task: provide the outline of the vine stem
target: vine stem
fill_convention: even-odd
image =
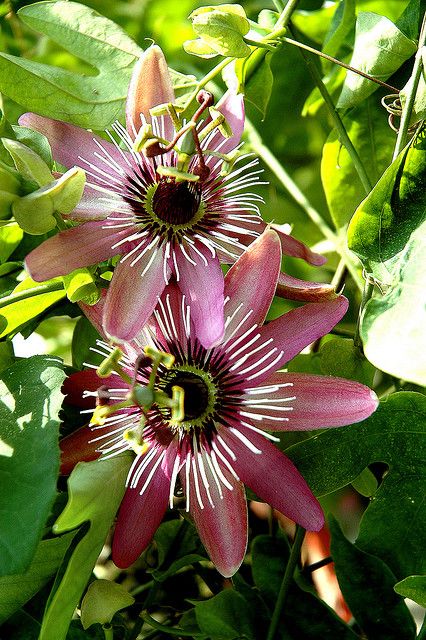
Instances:
[[[13,303],[16,303],[30,298],[39,295],[52,292],[59,291],[64,289],[63,282],[49,282],[51,283],[42,284],[33,288],[16,293],[13,293],[7,296],[0,298],[0,308],[5,307]]]
[[[306,531],[306,530],[298,525],[297,524],[295,536],[288,561],[278,595],[268,632],[266,640],[274,640],[278,627],[287,595],[292,582],[295,569],[300,556],[300,552]]]
[[[302,49],[300,51],[315,82],[320,92],[329,111],[341,143],[346,149],[353,163],[364,189],[367,195],[372,189],[372,185],[363,163],[348,134],[342,120],[326,87],[323,82],[317,67],[310,58],[310,54],[306,54]]]
[[[423,63],[422,62],[422,48],[424,47],[426,39],[426,13],[424,13],[423,20],[419,40],[418,50],[416,56],[412,76],[412,83],[403,110],[393,156],[393,161],[397,157],[404,147],[406,142],[411,115],[414,107],[415,99],[421,75]]]
[[[258,132],[250,121],[246,118],[245,127],[245,131],[248,137],[249,142],[257,154],[275,175],[284,188],[318,228],[324,237],[332,243],[336,251],[340,254],[360,291],[363,291],[363,282],[360,277],[358,269],[358,264],[353,254],[349,252],[344,239],[339,237],[327,224],[323,219],[319,212],[315,209],[306,197],[270,150],[263,142]]]

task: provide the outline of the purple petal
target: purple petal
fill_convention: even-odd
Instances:
[[[255,415],[262,416],[261,420],[253,422],[263,428],[278,431],[286,430],[290,431],[337,427],[355,423],[365,419],[374,412],[378,405],[377,395],[369,388],[357,382],[339,378],[306,374],[286,373],[275,373],[264,382],[265,387],[271,386],[284,385],[277,390],[270,392],[266,389],[265,393],[245,396],[250,405],[245,407],[250,414],[248,418],[253,421]],[[255,405],[260,403],[261,398],[261,409]],[[284,409],[279,412],[279,406]]]
[[[102,202],[102,195],[88,184],[86,184],[81,200],[75,208],[70,214],[64,215],[65,219],[83,222],[90,221],[103,220],[118,209],[122,210],[125,203],[121,197],[112,193],[108,197],[108,202]],[[115,200],[115,205],[110,201],[113,199]]]
[[[133,72],[126,102],[126,116],[127,130],[131,133],[134,127],[139,130],[141,123],[140,115],[143,114],[147,122],[151,122],[151,118],[149,110],[155,106],[166,103],[174,102],[175,98],[166,60],[162,51],[157,45],[152,45],[145,52],[136,64]],[[165,132],[166,138],[171,137],[170,134],[173,130],[170,126],[170,131]]]
[[[240,142],[244,129],[245,112],[244,107],[244,100],[242,94],[235,94],[228,91],[218,103],[216,107],[225,117],[232,131],[232,135],[228,138],[224,138],[222,134],[217,130],[208,141],[208,148],[213,150],[216,149],[225,154],[233,150]],[[218,159],[207,157],[207,164],[211,165],[216,163]]]
[[[223,431],[222,435],[237,458],[232,464],[240,479],[262,499],[276,509],[307,529],[317,531],[321,529],[324,523],[324,518],[321,507],[309,488],[306,482],[292,462],[262,435],[241,426],[229,428]],[[241,435],[246,444],[239,438],[237,434]]]
[[[154,310],[158,298],[161,294],[165,286],[163,271],[163,249],[152,248],[152,252],[147,252],[137,264],[131,267],[131,260],[119,262],[116,267],[107,294],[105,302],[103,321],[104,330],[110,336],[120,341],[132,340],[143,327]],[[153,252],[155,252],[155,257],[150,264]]]
[[[280,238],[283,254],[293,257],[300,258],[313,265],[320,266],[326,262],[326,258],[312,251],[304,244],[282,230],[281,225],[272,224],[272,228],[277,232]]]
[[[239,258],[228,272],[225,278],[225,296],[230,298],[225,307],[226,315],[230,317],[243,302],[242,312],[243,316],[250,308],[253,312],[249,321],[261,325],[265,319],[274,296],[281,265],[281,247],[278,236],[273,230],[266,230],[259,238],[255,240]],[[227,333],[233,331],[234,324],[230,322]],[[235,334],[235,338],[248,327],[245,327]]]
[[[224,577],[230,577],[237,571],[243,561],[247,545],[247,510],[245,492],[242,483],[235,479],[225,467],[221,465],[222,472],[232,489],[222,486],[220,494],[215,480],[207,463],[204,458],[203,466],[209,487],[208,487],[211,503],[202,480],[200,470],[196,470],[196,483],[193,468],[190,475],[190,510],[202,542],[215,566]],[[197,498],[197,485],[201,504]],[[183,476],[183,483],[185,486],[185,480]]]
[[[27,256],[25,263],[27,271],[35,281],[43,281],[55,277],[65,275],[78,268],[95,264],[116,255],[117,251],[112,248],[115,243],[123,239],[129,234],[128,230],[118,231],[112,227],[105,227],[99,222],[89,222],[58,233],[44,242]]]
[[[112,559],[119,568],[126,568],[135,562],[150,542],[163,517],[168,505],[170,482],[168,470],[163,462],[158,464],[142,495],[140,493],[163,452],[160,448],[152,460],[144,470],[135,488],[127,488],[118,514],[118,518],[114,534],[112,548]],[[140,464],[145,460],[142,456]]]
[[[222,339],[224,332],[224,277],[217,256],[213,257],[205,246],[199,243],[196,249],[201,253],[203,258],[191,248],[186,248],[186,253],[195,264],[191,263],[182,252],[175,251],[178,264],[179,276],[178,286],[186,298],[186,303],[190,305],[191,311],[191,319],[195,328],[195,334],[200,342],[207,348],[215,345]]]
[[[277,288],[276,295],[288,299],[306,302],[320,302],[334,299],[338,296],[333,285],[317,282],[305,281],[280,272]]]
[[[123,155],[113,144],[86,130],[73,125],[31,113],[26,113],[19,118],[19,124],[36,130],[45,135],[50,143],[54,159],[69,169],[75,165],[87,170],[86,164],[80,158],[93,162],[111,174],[111,169],[93,155],[101,152],[95,141],[102,146],[105,152],[103,156],[110,156],[116,162],[125,169],[127,165],[123,159]],[[102,180],[91,177],[90,180],[95,183],[104,184]]]

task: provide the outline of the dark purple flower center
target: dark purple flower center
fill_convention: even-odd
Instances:
[[[194,420],[203,415],[209,404],[209,391],[205,382],[197,375],[193,373],[185,371],[174,371],[165,388],[166,393],[172,396],[172,387],[176,385],[181,387],[184,391],[184,420],[189,421]]]
[[[199,187],[194,183],[182,181],[178,182],[172,179],[166,178],[159,182],[154,194],[152,201],[152,208],[157,217],[168,224],[177,225],[188,223],[194,218],[199,208],[201,200],[201,192]]]

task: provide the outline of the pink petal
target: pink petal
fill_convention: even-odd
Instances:
[[[86,184],[82,198],[73,211],[65,216],[69,220],[84,222],[89,221],[103,220],[109,215],[118,209],[123,210],[124,200],[119,196],[114,197],[116,201],[115,205],[109,202],[102,202],[102,195],[88,184]],[[111,193],[108,197],[109,201],[115,196]]]
[[[151,252],[147,252],[142,259],[131,267],[131,260],[119,262],[116,267],[107,294],[104,307],[103,324],[106,333],[119,341],[128,341],[134,338],[143,327],[154,310],[158,298],[161,294],[165,286],[163,271],[163,249],[153,248]],[[156,252],[154,259],[151,265],[152,252]],[[147,271],[143,273],[147,266]]]
[[[222,486],[222,499],[219,493],[216,482],[206,461],[204,459],[204,468],[209,487],[209,491],[213,507],[209,500],[198,469],[197,470],[197,477],[202,507],[197,498],[196,486],[193,469],[190,475],[190,510],[202,542],[215,566],[224,577],[230,577],[237,571],[243,561],[247,545],[248,528],[247,523],[247,510],[245,493],[243,485],[232,476],[228,470],[221,465],[222,472],[233,489]],[[184,474],[181,473],[184,487],[185,483]]]
[[[204,347],[208,348],[215,345],[222,339],[224,332],[224,278],[217,256],[213,257],[205,246],[200,243],[196,247],[203,255],[204,259],[195,251],[191,248],[186,248],[186,252],[196,264],[192,264],[181,252],[176,251],[179,273],[178,287],[186,297],[186,303],[190,305],[192,322],[195,328],[195,335]]]
[[[281,247],[278,236],[273,230],[266,230],[260,237],[255,240],[239,258],[227,273],[225,279],[225,296],[230,298],[225,307],[226,315],[230,317],[243,302],[243,306],[240,315],[245,315],[250,308],[253,312],[249,319],[251,323],[263,324],[274,296],[281,265]],[[230,322],[227,333],[233,331],[234,323]],[[246,331],[246,326],[234,335],[238,337],[239,333]]]
[[[86,130],[73,125],[31,113],[26,113],[19,118],[19,124],[38,131],[46,136],[51,146],[54,159],[67,168],[78,166],[86,170],[88,168],[81,158],[92,162],[106,171],[111,172],[109,168],[94,156],[94,152],[101,153],[95,141],[101,145],[105,151],[104,156],[110,155],[120,166],[127,167],[122,154],[113,144]],[[90,181],[95,183],[104,184],[91,176]]]
[[[150,542],[163,517],[168,505],[170,482],[168,471],[162,463],[158,465],[143,494],[139,494],[163,451],[159,449],[153,460],[144,471],[136,487],[127,489],[120,507],[112,545],[112,559],[119,568],[126,568],[135,562]]]
[[[334,299],[338,296],[333,286],[328,284],[316,282],[305,281],[280,272],[277,288],[276,295],[288,299],[306,302],[320,302]]]
[[[312,251],[304,244],[282,230],[281,225],[272,224],[272,228],[277,232],[280,238],[283,254],[293,257],[300,258],[313,265],[320,266],[326,262],[326,258]]]
[[[145,52],[136,64],[133,72],[126,102],[126,116],[127,130],[131,133],[134,127],[139,130],[141,123],[140,115],[143,114],[147,122],[151,122],[151,118],[149,110],[155,106],[166,103],[173,103],[175,99],[173,88],[168,70],[167,63],[162,50],[156,45],[152,45]],[[170,131],[166,131],[166,138],[171,138],[170,134],[173,130],[169,124]]]
[[[257,409],[255,404],[247,408],[248,412],[264,416],[259,422],[252,422],[260,427],[276,431],[286,430],[290,431],[337,427],[355,423],[365,419],[374,412],[378,405],[377,395],[367,387],[357,382],[339,378],[306,374],[288,373],[275,373],[264,382],[265,387],[277,385],[291,385],[283,387],[276,391],[253,396],[246,396],[250,400],[262,398],[262,408]],[[270,407],[290,407],[292,411],[284,411],[280,412]],[[289,398],[294,396],[296,399],[281,403],[276,402],[281,398]],[[277,420],[278,416],[287,417],[288,421]],[[263,408],[269,404],[270,409]],[[249,419],[254,420],[251,415]]]
[[[171,281],[165,288],[161,297],[161,303],[169,321],[170,331],[170,338],[181,345],[186,344],[187,339],[182,310],[182,302],[183,294],[175,282]],[[163,332],[157,322],[157,337],[164,346],[165,350],[167,347],[167,340],[164,339]],[[165,330],[168,331],[167,326],[165,322]],[[163,318],[163,312],[159,315]]]
[[[244,427],[234,427],[232,432],[229,428],[221,434],[237,458],[232,464],[240,479],[258,495],[264,501],[308,530],[320,530],[324,523],[324,518],[321,507],[309,488],[306,482],[292,462],[263,436]],[[242,434],[251,444],[250,446],[262,453],[255,453],[237,437],[236,431]]]
[[[129,235],[129,230],[122,230],[118,231],[112,227],[106,227],[100,222],[89,222],[61,232],[45,241],[28,255],[25,262],[27,271],[35,281],[43,281],[55,277],[67,274],[78,268],[95,264],[116,255],[117,251],[112,248],[114,244]]]
[[[240,142],[244,129],[245,112],[244,107],[243,94],[235,94],[228,91],[218,103],[215,108],[224,115],[232,131],[232,135],[228,138],[224,138],[222,134],[218,131],[215,132],[208,142],[208,148],[212,150],[217,149],[221,153],[225,154],[233,150]],[[211,166],[217,162],[216,158],[207,157],[207,164]]]
[[[253,386],[259,385],[306,347],[317,339],[327,334],[340,320],[346,312],[349,302],[342,295],[334,300],[320,303],[309,303],[291,311],[261,327],[257,330],[260,335],[260,339],[256,344],[266,343],[272,339],[263,349],[243,362],[235,371],[241,375],[245,375],[248,382]],[[270,353],[269,357],[265,359],[266,353]]]

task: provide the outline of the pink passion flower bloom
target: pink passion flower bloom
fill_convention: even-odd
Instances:
[[[41,281],[67,274],[76,269],[119,256],[108,291],[103,312],[103,326],[106,334],[120,341],[131,340],[144,326],[168,281],[172,276],[191,307],[191,315],[200,342],[207,347],[220,342],[224,332],[224,283],[220,262],[232,264],[245,248],[265,227],[259,213],[260,196],[245,190],[260,182],[257,162],[248,153],[239,158],[231,171],[223,176],[224,159],[216,154],[227,155],[238,147],[244,127],[244,106],[242,96],[227,93],[210,116],[208,109],[212,102],[210,93],[201,92],[198,97],[201,104],[193,119],[194,128],[179,138],[182,131],[169,115],[151,115],[150,110],[161,104],[169,105],[174,102],[174,92],[165,59],[159,47],[154,45],[147,50],[135,67],[126,103],[126,129],[117,121],[112,127],[115,137],[108,132],[111,143],[75,126],[29,113],[20,117],[20,124],[45,134],[51,144],[54,158],[66,167],[79,166],[86,171],[88,181],[82,201],[68,217],[69,221],[80,223],[48,239],[26,257],[26,268],[34,280]],[[322,264],[324,259],[287,234],[280,232],[284,253],[304,259],[313,264]],[[151,158],[136,150],[134,142],[140,132],[151,130]],[[227,120],[229,138],[224,136],[214,122],[223,117]],[[176,169],[182,168],[182,156],[186,161],[185,171],[177,176]],[[297,292],[299,283],[292,281],[291,285]]]
[[[160,523],[168,506],[172,507],[176,485],[180,483],[186,497],[186,510],[190,512],[206,550],[223,576],[233,576],[244,558],[247,542],[247,511],[244,484],[272,506],[309,530],[320,530],[324,522],[321,507],[293,463],[271,443],[277,439],[268,431],[305,430],[346,425],[365,419],[376,409],[377,397],[368,387],[345,379],[276,371],[313,341],[329,332],[347,310],[347,301],[342,295],[330,301],[307,304],[263,325],[277,285],[281,261],[280,241],[276,233],[269,229],[241,256],[225,277],[225,333],[219,344],[207,349],[199,341],[186,297],[173,282],[164,291],[147,334],[152,345],[173,355],[175,359],[171,369],[159,368],[156,383],[158,388],[170,394],[174,384],[184,389],[184,420],[172,423],[169,410],[154,405],[147,413],[142,437],[148,452],[136,456],[129,473],[126,492],[120,508],[113,540],[112,558],[122,569],[133,563],[147,546]],[[63,463],[66,468],[82,444],[86,458],[94,457],[95,450],[108,457],[129,448],[125,433],[138,426],[142,410],[136,404],[107,418],[105,424],[91,429],[86,427],[62,440]],[[73,374],[68,380],[66,389],[75,399],[85,389],[92,393],[104,382],[91,370]],[[136,362],[138,383],[146,384],[151,369],[139,357],[144,338],[128,345],[124,366],[132,370]],[[114,373],[102,387],[102,397],[115,402],[128,398],[129,386]]]

